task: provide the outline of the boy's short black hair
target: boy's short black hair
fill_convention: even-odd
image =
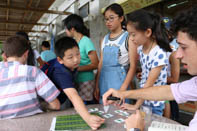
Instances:
[[[193,8],[186,11],[184,11],[180,13],[175,18],[172,23],[172,27],[171,29],[175,34],[176,36],[179,31],[189,34],[188,35],[192,40],[197,41],[197,7],[193,7]]]
[[[25,52],[26,51],[30,48],[30,45],[29,45],[27,40],[24,37],[20,36],[12,36],[8,38],[3,44],[3,50],[6,56],[9,57],[21,57]]]
[[[61,58],[62,60],[64,56],[64,52],[68,50],[69,49],[71,49],[75,47],[79,48],[79,47],[77,43],[73,38],[69,37],[65,37],[67,36],[60,38],[55,44],[55,52],[56,56]]]
[[[41,46],[43,46],[47,48],[50,48],[50,45],[48,41],[43,41]]]

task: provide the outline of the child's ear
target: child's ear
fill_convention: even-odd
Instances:
[[[145,32],[145,34],[147,37],[151,37],[152,33],[152,31],[149,27]]]
[[[75,32],[76,31],[75,28],[72,27],[70,31],[71,32]]]
[[[122,23],[124,20],[124,16],[122,16],[120,17],[119,18]]]
[[[21,59],[22,64],[26,64],[27,62],[29,50],[28,50],[26,51],[25,51],[23,55],[20,57]]]
[[[27,49],[27,52],[26,50],[24,54],[23,54],[26,59],[28,58],[29,49],[28,51]]]
[[[57,61],[61,64],[63,64],[63,60],[59,57],[57,57]]]

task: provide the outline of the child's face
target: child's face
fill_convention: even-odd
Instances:
[[[191,40],[191,38],[187,35],[189,34],[179,31],[177,37],[177,42],[179,43],[179,47],[176,53],[176,57],[182,60],[180,61],[184,64],[185,68],[187,68],[188,73],[192,75],[197,75],[197,68],[196,70],[197,64],[197,42],[193,40]]]
[[[123,21],[123,17],[119,17],[118,14],[117,14],[114,12],[110,10],[107,10],[105,13],[105,14],[104,18],[105,16],[104,20],[105,18],[105,23],[107,27],[110,31],[116,30],[117,28],[121,27],[121,22]]]
[[[150,36],[151,35],[147,34],[147,31],[142,31],[136,30],[135,26],[130,22],[127,24],[127,31],[128,31],[132,41],[137,45],[145,45],[150,38]]]
[[[74,47],[70,49],[69,49],[64,52],[64,56],[63,59],[62,59],[58,57],[58,62],[59,60],[60,64],[65,64],[63,65],[72,70],[73,70],[79,66],[80,62],[80,54],[79,49],[78,47]]]

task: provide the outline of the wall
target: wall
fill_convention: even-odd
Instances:
[[[86,22],[84,23],[88,24],[88,26],[90,30],[90,37],[93,42],[94,43],[98,54],[99,54],[100,50],[100,41],[108,31],[105,26],[104,19],[103,21],[103,16],[101,13],[101,9],[105,7],[106,7],[116,1],[114,0],[63,0],[65,1],[61,3],[63,4],[58,3],[58,2],[53,5],[55,6],[51,8],[55,9],[62,11],[65,9],[67,9],[64,11],[72,12],[78,14],[78,9],[88,2],[89,2],[89,14],[90,14],[87,19],[86,17]],[[63,19],[64,19],[68,16],[62,15],[64,16],[60,16],[52,15],[45,18],[45,16],[43,16],[43,20],[38,20],[41,22],[45,20],[46,23],[50,23],[52,20],[52,22],[54,25],[55,26],[51,29],[50,27],[46,28],[45,26],[45,31],[49,31],[49,34],[42,34],[40,40],[36,42],[39,46],[42,40],[50,40],[50,38],[51,34],[55,35],[56,40],[57,39],[60,37],[65,35],[64,29],[63,29],[61,24]]]
[[[106,27],[105,28],[104,18],[102,14],[101,13],[101,9],[108,6],[109,5],[114,2],[116,1],[114,0],[95,0],[90,2],[90,14],[92,14],[92,20],[91,18],[89,22],[90,32],[90,37],[91,39],[94,43],[97,50],[98,55],[99,57],[100,49],[100,41],[108,31]]]
[[[100,41],[108,31],[105,26],[104,20],[103,19],[103,15],[101,14],[101,10],[102,8],[107,6],[116,1],[114,0],[78,0],[80,1],[75,1],[75,3],[70,6],[66,11],[71,12],[78,14],[78,9],[84,5],[88,2],[89,2],[89,14],[91,14],[87,17],[89,18],[85,18],[85,22],[88,26],[90,30],[90,37],[93,42],[94,43],[98,54],[99,54],[100,50]],[[67,17],[65,16],[58,16],[62,18],[59,18],[56,23],[58,24],[59,23],[64,19]],[[57,27],[57,31],[56,35],[60,32],[60,28]],[[58,35],[57,38],[63,35],[61,34],[66,32],[63,32]]]

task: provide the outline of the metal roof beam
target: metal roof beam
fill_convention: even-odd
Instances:
[[[1,23],[4,24],[17,24],[28,25],[32,26],[32,25],[45,26],[49,26],[49,24],[40,23],[36,23],[24,22],[20,22],[6,21],[0,21],[0,25]]]
[[[2,36],[0,33],[0,38],[13,36],[16,34],[12,35],[6,35],[2,34]],[[41,37],[39,36],[27,36],[30,37]]]
[[[6,30],[0,29],[0,32],[7,32],[5,31],[10,32],[16,32],[21,31],[28,32],[32,32],[45,33],[49,33],[47,31],[43,31],[29,30]]]
[[[11,6],[4,6],[0,5],[0,9],[2,9],[7,10],[7,9],[19,11],[24,11],[22,12],[27,11],[29,11],[39,13],[44,13],[55,14],[64,15],[68,15],[72,13],[68,12],[59,11],[49,10],[39,9],[31,8],[27,8],[29,9],[17,7]]]

